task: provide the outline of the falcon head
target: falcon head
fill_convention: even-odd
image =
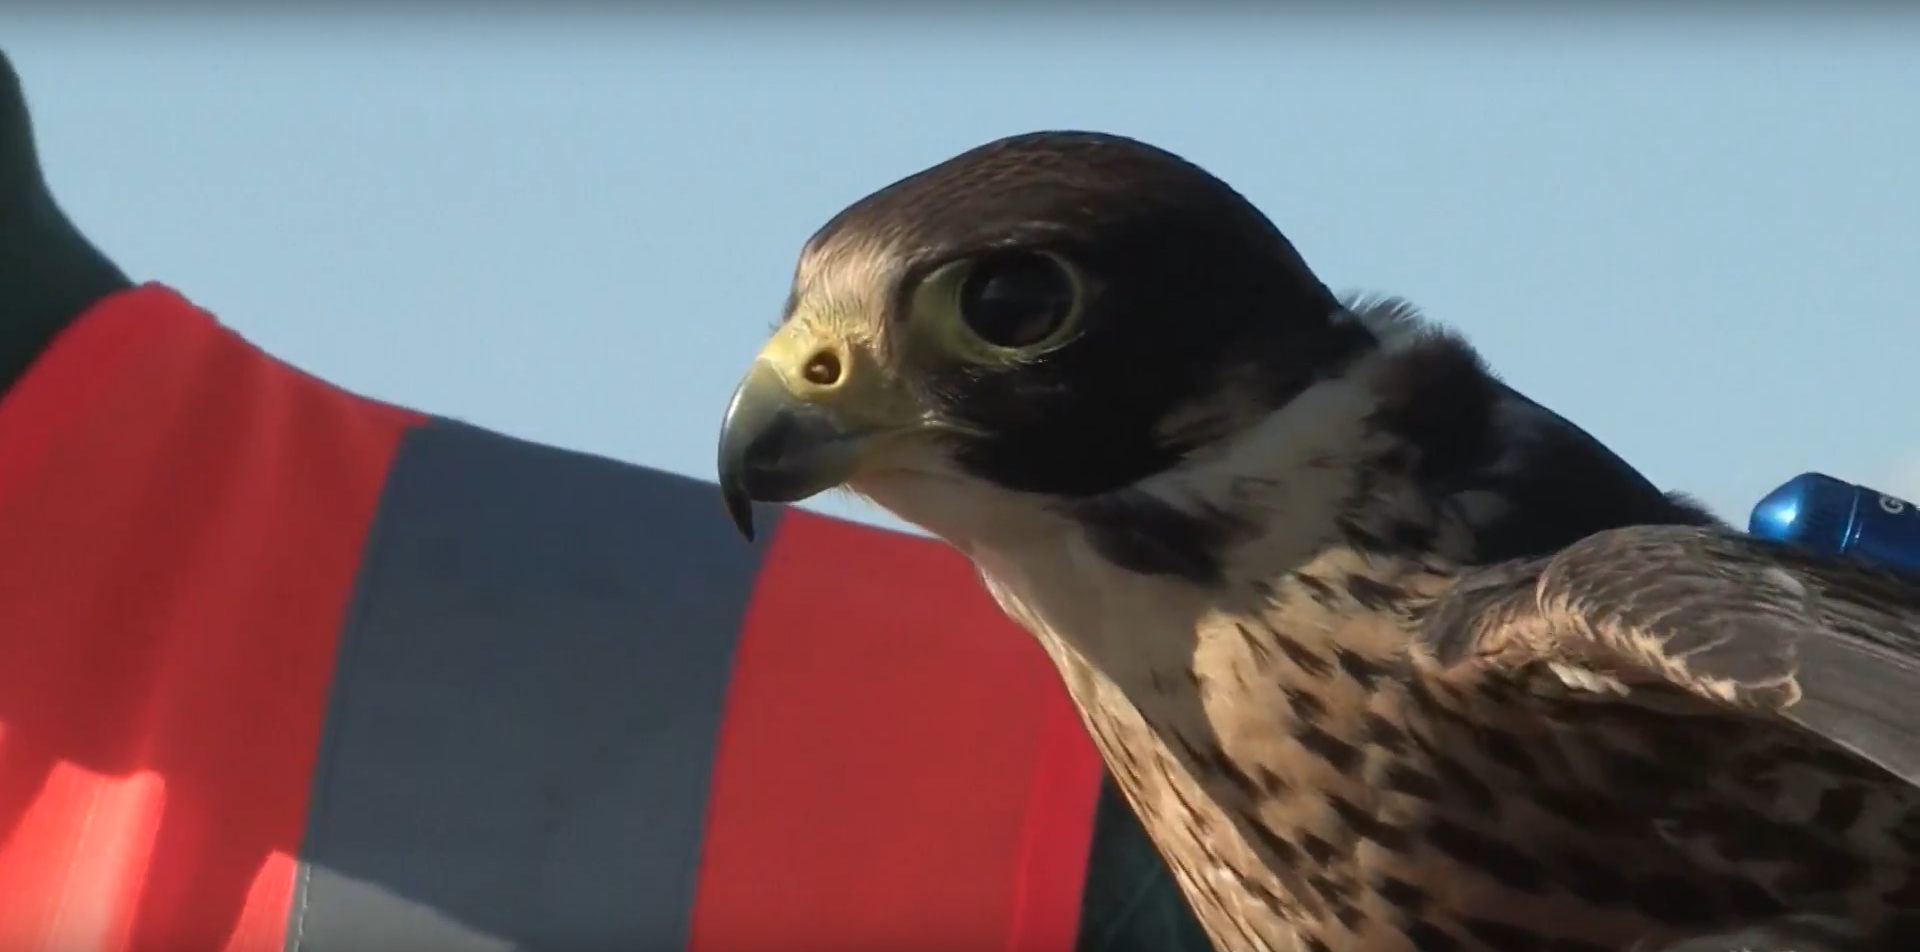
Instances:
[[[728,406],[719,447],[719,478],[735,522],[751,537],[751,501],[791,502],[837,487],[849,488],[944,537],[1012,500],[1052,504],[1095,499],[1138,484],[1247,429],[1365,354],[1377,340],[1312,273],[1286,238],[1262,213],[1223,181],[1171,153],[1125,137],[1083,132],[1041,132],[991,142],[883,188],[842,211],[810,238],[802,250],[783,318]]]

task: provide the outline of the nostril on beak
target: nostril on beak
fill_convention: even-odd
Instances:
[[[807,360],[802,369],[802,376],[810,384],[820,387],[831,387],[839,383],[844,373],[843,362],[837,353],[827,348],[817,352]]]

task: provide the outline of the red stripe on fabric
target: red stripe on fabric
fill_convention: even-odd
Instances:
[[[282,946],[338,631],[369,523],[400,435],[419,417],[336,390],[267,357],[167,288],[147,286],[109,298],[68,330],[0,406],[0,773],[0,948],[93,952],[277,952]]]
[[[1007,948],[1013,952],[1071,952],[1079,936],[1087,860],[1092,848],[1093,820],[1104,768],[1080,717],[1061,689],[1052,693],[1042,717],[1041,770],[1037,770],[1029,803],[1023,870],[1016,884],[1013,928]]]
[[[1099,777],[1099,765],[1052,667],[1029,636],[1005,619],[961,556],[932,541],[790,510],[781,520],[748,612],[726,704],[689,947],[692,952],[892,952],[1070,952],[1074,944]]]

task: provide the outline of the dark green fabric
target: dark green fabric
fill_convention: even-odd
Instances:
[[[10,61],[0,52],[0,300],[5,302],[0,311],[0,393],[7,391],[57,334],[102,298],[132,286],[129,280],[74,227],[55,202],[42,175],[24,95]]]
[[[1132,810],[1108,778],[1103,778],[1098,802],[1076,952],[1215,952],[1191,913],[1165,865]]]

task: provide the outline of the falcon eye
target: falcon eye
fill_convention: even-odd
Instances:
[[[1012,252],[981,259],[972,264],[958,290],[959,318],[979,340],[998,348],[1019,349],[1041,344],[1058,335],[1075,315],[1078,293],[1076,282],[1064,263],[1052,255],[1033,252]]]

